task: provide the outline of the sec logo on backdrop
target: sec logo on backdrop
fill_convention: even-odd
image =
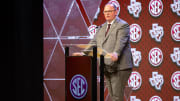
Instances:
[[[163,4],[161,0],[151,0],[149,4],[149,14],[150,12],[151,16],[156,17],[160,16],[163,10]]]
[[[92,25],[88,27],[88,31],[90,36],[90,39],[93,39],[95,34],[96,34],[97,28],[96,30],[97,26],[96,25]]]
[[[158,96],[152,96],[149,101],[162,101],[162,99]]]
[[[173,73],[171,77],[171,84],[174,89],[179,91],[180,89],[180,71],[177,71]]]
[[[178,22],[174,24],[171,29],[171,35],[174,41],[178,41],[179,43],[180,39],[180,22]]]
[[[140,26],[137,24],[131,24],[130,27],[130,41],[133,42],[138,42],[141,38],[142,34],[142,30]]]
[[[119,15],[120,11],[120,5],[118,1],[114,0],[111,0],[108,2],[114,4],[117,8],[118,13],[116,14]]]
[[[128,86],[133,88],[131,89],[133,90],[137,90],[141,87],[142,81],[142,80],[141,76],[139,72],[133,71],[135,72],[132,72],[128,80]]]
[[[163,59],[163,54],[161,50],[162,49],[156,48],[152,48],[149,53],[149,61],[151,65],[156,67],[160,65],[162,63]]]

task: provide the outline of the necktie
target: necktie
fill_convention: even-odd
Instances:
[[[105,35],[106,36],[110,28],[111,24],[108,24],[108,27],[106,32]]]

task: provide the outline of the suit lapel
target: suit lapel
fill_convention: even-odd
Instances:
[[[102,28],[101,36],[102,42],[103,43],[105,39],[105,35],[107,26],[107,24],[106,22]]]
[[[115,27],[116,25],[116,18],[113,24],[112,24],[108,32],[106,38],[105,36],[106,28],[104,34],[104,39],[102,44],[106,41]],[[107,27],[107,22],[105,26]]]

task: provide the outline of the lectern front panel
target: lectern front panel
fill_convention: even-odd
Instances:
[[[66,101],[91,101],[91,71],[92,61],[92,57],[88,56],[76,56],[78,57],[72,56],[67,56],[66,59],[66,76],[65,74],[66,80]]]

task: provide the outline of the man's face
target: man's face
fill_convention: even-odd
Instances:
[[[109,4],[104,7],[104,11],[103,14],[104,12],[104,16],[106,20],[106,21],[110,22],[115,18],[117,14],[117,10],[115,10],[113,6]]]

